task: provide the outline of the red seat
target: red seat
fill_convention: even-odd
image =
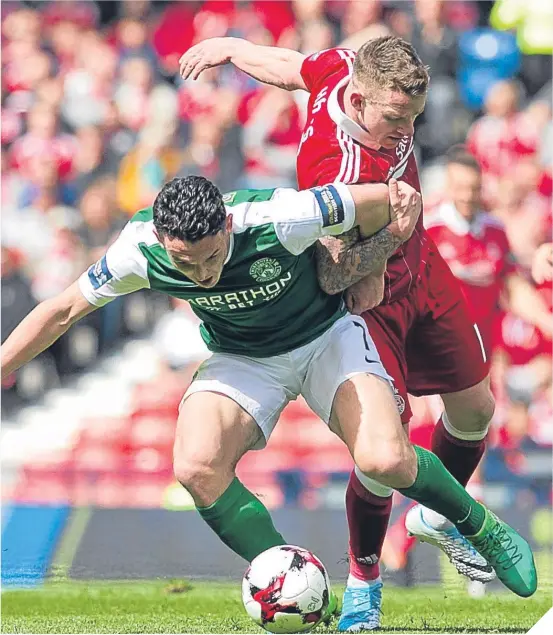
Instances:
[[[316,449],[302,457],[302,467],[307,471],[315,473],[342,472],[348,472],[352,470],[354,464],[348,449],[345,444],[339,443],[338,445],[322,449]]]
[[[129,436],[129,443],[133,448],[150,447],[162,448],[171,451],[173,445],[175,433],[175,422],[174,418],[161,415],[146,415],[133,418],[133,424]]]
[[[118,447],[113,447],[99,443],[100,444],[90,444],[83,445],[75,455],[74,465],[76,470],[80,471],[97,472],[105,473],[106,472],[116,472],[120,470],[124,467],[124,456]]]

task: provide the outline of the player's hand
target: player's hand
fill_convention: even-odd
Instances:
[[[547,281],[551,281],[553,278],[553,243],[545,243],[538,248],[534,255],[531,272],[534,280],[537,284],[541,284]]]
[[[183,79],[191,79],[196,80],[202,72],[210,68],[226,64],[230,62],[231,56],[231,46],[232,38],[220,37],[205,40],[193,46],[184,53],[179,60],[180,74]]]
[[[422,210],[422,200],[420,194],[412,187],[406,183],[392,178],[388,184],[389,191],[391,223],[388,227],[390,231],[404,242],[409,239],[412,235],[419,217]]]
[[[347,289],[344,295],[345,302],[350,312],[355,315],[360,315],[366,311],[378,306],[382,301],[384,297],[385,282],[384,275],[384,271],[366,277]]]

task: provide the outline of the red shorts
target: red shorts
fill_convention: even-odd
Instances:
[[[487,376],[489,368],[480,335],[474,323],[458,282],[436,248],[430,250],[426,264],[418,281],[408,295],[389,304],[381,305],[363,315],[385,368],[394,380],[397,393],[396,398],[402,412],[402,422],[408,423],[412,415],[406,393],[418,396],[450,393],[466,389],[477,384]]]

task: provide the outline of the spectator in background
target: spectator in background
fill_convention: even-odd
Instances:
[[[82,29],[75,23],[68,20],[61,20],[51,26],[47,31],[47,35],[50,47],[57,61],[59,69],[59,76],[63,77],[69,72],[75,69],[78,63],[78,54]]]
[[[0,271],[2,287],[1,300],[2,313],[1,332],[2,343],[11,332],[32,309],[36,306],[37,302],[32,293],[29,282],[22,270],[22,259],[17,250],[2,244],[1,249],[1,266]]]
[[[34,157],[47,157],[55,164],[59,178],[64,179],[68,178],[73,168],[73,163],[77,148],[75,138],[70,135],[59,132],[59,120],[55,110],[46,103],[37,103],[30,110],[27,119],[27,132],[13,143],[10,152],[12,167],[17,170],[25,177],[29,176],[29,166]]]
[[[122,19],[116,24],[114,33],[115,45],[118,49],[120,62],[130,57],[140,57],[146,59],[154,69],[157,67],[157,58],[154,50],[148,40],[148,27],[147,23],[137,18],[126,17]]]
[[[176,131],[176,124],[165,122],[158,123],[154,121],[141,130],[136,147],[122,160],[117,180],[117,199],[120,207],[126,214],[131,215],[138,209],[152,205],[155,197],[163,183],[171,178],[176,174],[182,159],[182,152],[174,148],[174,135]]]
[[[150,61],[146,58],[133,56],[124,60],[120,67],[118,84],[114,94],[114,98],[119,114],[119,119],[124,126],[135,131],[139,131],[147,121],[148,115],[148,109],[149,95],[153,85],[153,71]]]
[[[292,8],[297,24],[301,25],[313,21],[324,19],[325,13],[325,0],[292,0]],[[345,2],[342,8],[345,8]]]
[[[445,4],[443,0],[414,0],[415,18],[410,38],[421,58],[431,69],[433,82],[436,77],[446,77],[453,78],[457,69],[457,33],[446,23],[445,14]]]
[[[12,43],[13,59],[6,64],[4,68],[5,81],[11,93],[9,100],[10,106],[19,112],[28,112],[32,105],[34,100],[34,92],[39,84],[51,76],[54,69],[53,61],[49,54],[39,49],[29,49],[29,43],[22,41]],[[23,48],[23,50],[15,50],[16,47]]]
[[[455,78],[457,66],[457,34],[445,21],[445,3],[441,0],[414,0],[415,18],[409,38],[412,42],[424,63],[430,67],[432,77],[425,109],[417,128],[417,140],[422,147],[424,158],[432,158],[442,155],[450,146],[463,140],[467,125],[467,114],[459,103],[457,85]]]
[[[245,97],[239,108],[238,117],[242,127],[242,145],[245,157],[244,179],[243,184],[245,188],[260,189],[273,186],[277,183],[284,187],[295,185],[296,177],[296,155],[302,132],[302,125],[298,108],[291,94],[271,86],[264,86]]]
[[[362,1],[351,1],[346,4],[344,13],[340,24],[341,30],[341,37],[345,39],[373,25],[382,25],[382,5],[381,0],[366,0]]]
[[[447,181],[445,189],[447,197],[426,220],[427,231],[436,244],[442,256],[446,260],[455,276],[460,280],[463,291],[481,335],[487,357],[491,355],[493,324],[497,317],[501,295],[507,294],[508,304],[512,312],[537,327],[550,339],[553,334],[553,326],[547,305],[531,284],[518,273],[511,259],[509,243],[502,225],[497,219],[482,210],[481,195],[482,184],[480,167],[476,159],[462,147],[453,147],[447,158]]]
[[[60,203],[59,193],[60,189],[57,167],[52,158],[47,155],[37,155],[30,160],[27,167],[28,173],[28,180],[24,182],[17,205],[3,210],[2,219],[2,239],[5,245],[18,250],[23,258],[23,262],[31,278],[40,267],[42,258],[49,252],[53,238],[53,230],[49,220],[49,215],[52,209]]]
[[[175,298],[170,298],[171,309],[163,315],[156,325],[152,334],[152,338],[155,343],[155,349],[172,370],[183,370],[192,363],[202,361],[209,356],[209,352],[201,337],[198,327],[199,321],[186,301]],[[179,333],[179,337],[175,339],[175,333]]]
[[[45,26],[57,24],[61,22],[70,22],[84,29],[94,29],[98,26],[99,12],[97,4],[86,0],[53,0],[44,3],[42,10],[43,22]]]
[[[498,197],[499,181],[503,178],[510,178],[517,173],[522,158],[535,158],[539,150],[539,141],[550,116],[549,106],[543,102],[531,104],[525,111],[519,113],[520,91],[519,85],[512,81],[501,81],[491,87],[485,99],[485,116],[477,120],[470,129],[467,136],[467,148],[477,159],[481,166],[483,174],[484,196],[487,204],[494,205]]]
[[[205,115],[196,117],[190,126],[190,137],[189,142],[182,151],[181,164],[177,176],[182,177],[197,174],[218,182],[221,175],[221,158],[219,150],[224,132],[223,128],[212,116]]]
[[[15,9],[4,14],[5,7],[1,8],[3,17],[2,23],[3,47],[3,55],[6,55],[8,60],[13,57],[11,49],[12,42],[22,41],[28,43],[31,48],[35,49],[39,48],[41,36],[41,23],[39,14],[35,11],[31,9],[16,5]]]
[[[74,189],[70,183],[60,179],[58,165],[52,156],[38,154],[31,157],[26,166],[26,170],[18,204],[22,208],[31,207],[46,210],[46,201],[57,202],[71,206],[76,200]]]
[[[22,197],[24,182],[20,175],[14,170],[10,168],[8,161],[8,155],[3,146],[0,154],[1,160],[1,200],[2,218],[14,212],[19,208]]]
[[[125,19],[126,17],[143,21],[151,21],[152,17],[156,17],[156,8],[151,0],[121,0],[117,5],[118,16]]]
[[[533,160],[519,162],[517,173],[511,177],[500,180],[498,186],[497,202],[493,210],[493,215],[503,223],[513,253],[518,263],[526,269],[530,268],[535,250],[544,240],[550,232],[551,220],[548,201],[536,192],[536,187],[539,174],[539,169]]]
[[[309,55],[335,46],[335,33],[331,24],[327,21],[322,19],[302,23],[299,27],[299,44],[298,49],[302,54]],[[342,46],[349,47],[345,42]]]
[[[33,278],[32,285],[33,295],[40,301],[50,298],[61,292],[76,279],[89,262],[87,255],[78,233],[82,221],[77,210],[66,206],[56,206],[49,211],[48,221],[52,231],[51,241],[48,249],[42,258]]]
[[[105,116],[102,122],[101,126],[104,138],[104,146],[107,152],[114,156],[117,164],[119,164],[123,157],[129,153],[135,144],[138,136],[136,132],[124,127],[119,118],[119,113],[115,102],[112,100],[106,103]]]
[[[82,222],[78,229],[78,233],[83,246],[87,249],[87,257],[88,263],[93,263],[101,257],[123,226],[125,221],[118,213],[115,198],[115,186],[112,177],[102,177],[87,188],[80,202],[79,206]]]
[[[1,328],[1,339],[3,343],[11,332],[36,305],[37,301],[33,295],[29,281],[22,267],[22,261],[21,254],[15,249],[9,248],[2,244],[1,251],[1,264],[0,271],[2,290],[0,295],[2,315]],[[49,383],[40,371],[45,356],[50,359],[49,353],[42,354],[42,361],[37,360],[34,370],[38,369],[39,373],[31,371],[31,379],[34,374],[34,386],[30,386],[28,382],[20,381],[21,371],[14,373],[2,381],[2,398],[1,403],[3,416],[7,410],[20,406],[25,396],[35,396],[44,390]],[[56,384],[57,375],[54,366],[51,362],[48,366],[50,385]]]
[[[102,123],[105,118],[108,107],[113,95],[117,60],[115,52],[106,44],[98,33],[90,31],[79,35],[75,67],[67,72],[64,81],[64,98],[62,106],[62,113],[64,118],[71,127],[76,128],[87,125],[97,125]]]
[[[57,76],[49,77],[41,81],[36,87],[34,95],[36,100],[36,102],[45,104],[50,108],[56,112],[59,112],[63,99],[64,92],[63,79],[58,74]]]
[[[78,148],[75,158],[74,167],[74,173],[71,183],[75,191],[76,197],[80,199],[86,189],[100,177],[112,174],[116,171],[118,162],[110,149],[104,146],[104,140],[102,132],[100,128],[96,126],[85,126],[78,130],[76,136]]]
[[[496,0],[490,15],[490,23],[494,29],[505,30],[517,29],[517,44],[523,54],[522,65],[522,79],[530,95],[535,95],[552,76],[553,30],[553,14],[550,3],[539,0]]]
[[[541,245],[535,252],[532,265],[532,277],[537,284],[551,283],[553,279],[553,243],[549,242]]]

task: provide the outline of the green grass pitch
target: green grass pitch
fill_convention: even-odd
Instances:
[[[242,606],[239,584],[146,582],[75,582],[52,582],[34,590],[7,590],[2,593],[2,633],[263,633],[247,616]],[[405,589],[387,585],[384,594],[382,632],[479,633],[498,633],[527,632],[551,606],[551,588],[539,590],[532,599],[523,600],[507,592],[491,593],[480,599],[470,599],[464,588],[424,587]],[[335,633],[336,621],[326,627],[320,626],[317,633]]]

